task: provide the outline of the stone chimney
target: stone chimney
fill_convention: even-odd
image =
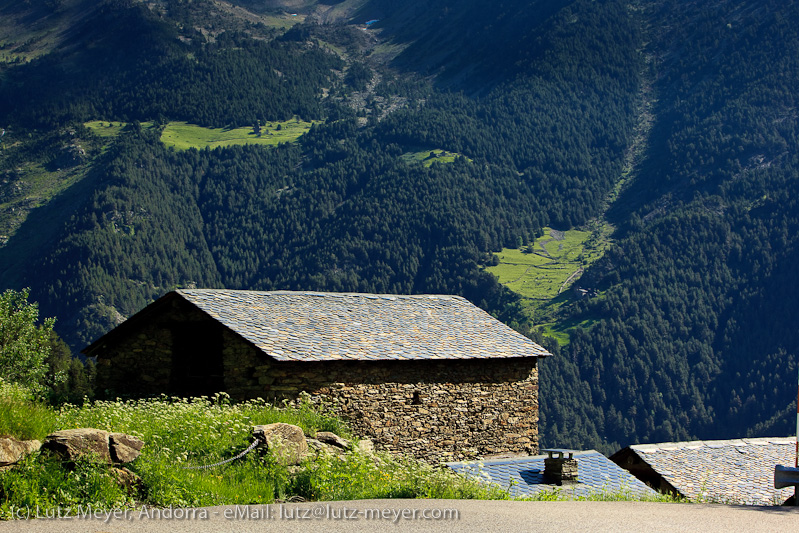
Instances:
[[[544,460],[545,467],[544,470],[544,476],[549,480],[555,484],[560,485],[564,483],[576,483],[578,475],[578,461],[573,458],[573,451],[560,449],[547,449],[542,451],[547,452],[549,457]]]

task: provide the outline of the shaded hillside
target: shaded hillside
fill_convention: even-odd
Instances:
[[[471,90],[481,90],[518,73],[549,51],[553,43],[540,35],[551,30],[554,16],[573,22],[581,15],[570,11],[566,6],[574,6],[578,12],[587,7],[584,3],[558,0],[484,2],[477,0],[453,0],[393,2],[389,0],[371,0],[357,12],[355,20],[360,22],[375,21],[374,28],[379,29],[392,43],[402,45],[403,49],[394,62],[396,66],[425,74],[435,74],[440,82],[447,84],[455,83]],[[559,39],[556,47],[567,44]],[[565,37],[567,30],[560,37]]]
[[[617,245],[581,279],[581,285],[601,289],[602,297],[575,305],[572,317],[599,319],[591,329],[577,332],[559,360],[546,367],[542,375],[546,441],[568,446],[595,445],[600,438],[607,450],[633,442],[728,438],[757,434],[786,434],[792,431],[796,391],[796,331],[791,318],[795,312],[794,286],[787,272],[794,270],[797,250],[797,118],[794,84],[799,78],[797,18],[798,7],[777,2],[722,1],[709,5],[663,2],[649,7],[651,51],[657,57],[656,118],[645,159],[636,170],[636,180],[621,196],[610,214],[621,227]],[[559,387],[576,381],[583,384],[572,395],[559,393]]]
[[[105,155],[96,157],[87,176],[96,187],[24,273],[8,271],[5,276],[31,285],[44,313],[59,316],[62,334],[77,348],[171,287],[191,285],[259,289],[304,289],[385,292],[441,292],[462,294],[504,316],[513,317],[512,298],[479,268],[493,250],[530,239],[553,218],[561,223],[581,222],[598,210],[590,201],[602,197],[618,177],[631,121],[627,114],[637,96],[638,57],[624,35],[635,37],[635,20],[622,5],[604,7],[577,1],[578,21],[570,14],[555,17],[540,45],[543,59],[522,64],[512,80],[478,101],[424,86],[412,89],[402,77],[381,69],[380,95],[408,102],[382,120],[359,127],[349,110],[333,99],[323,100],[323,89],[330,85],[330,95],[348,92],[359,79],[332,71],[342,61],[318,43],[328,32],[292,31],[291,37],[265,43],[242,33],[216,35],[213,40],[164,40],[165,59],[117,66],[120,81],[136,70],[129,83],[104,86],[109,98],[90,92],[83,96],[86,107],[66,106],[55,92],[48,103],[61,111],[48,120],[97,118],[169,121],[178,120],[214,125],[243,116],[238,110],[263,110],[262,124],[296,112],[311,98],[328,124],[316,126],[296,147],[231,149],[175,154],[160,146],[156,130],[132,130],[115,139]],[[107,17],[141,16],[142,35],[188,31],[135,6],[108,10]],[[401,157],[405,152],[447,150],[466,158],[427,166]],[[286,93],[264,89],[247,61],[256,61],[267,76],[276,71]],[[604,51],[608,58],[600,70],[592,66],[610,20],[616,21],[611,39],[619,45]],[[9,91],[36,81],[28,69],[47,69],[47,57],[10,73],[24,85],[5,85]],[[76,50],[76,57],[102,75],[106,56]],[[41,110],[32,104],[14,111],[17,122]],[[539,30],[516,26],[517,38],[533,39]],[[45,207],[21,227],[21,235],[48,213]],[[5,249],[18,250],[24,243],[12,237]],[[507,16],[493,7],[486,16]],[[282,94],[290,95],[290,102],[281,105]],[[253,103],[254,94],[270,94]],[[564,192],[552,193],[549,183]],[[207,71],[226,75],[205,77]]]

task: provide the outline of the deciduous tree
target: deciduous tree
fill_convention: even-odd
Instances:
[[[45,377],[48,369],[47,360],[50,350],[50,335],[56,319],[48,318],[38,325],[38,304],[28,302],[29,288],[18,291],[9,289],[0,295],[0,375],[3,379],[23,385],[36,392],[43,392]]]

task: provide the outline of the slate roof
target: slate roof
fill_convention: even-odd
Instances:
[[[639,497],[656,496],[656,492],[631,474],[614,463],[597,451],[588,451],[574,451],[573,456],[578,462],[578,483],[559,486],[551,484],[544,476],[544,459],[548,456],[544,455],[495,460],[448,463],[447,466],[456,472],[487,482],[494,483],[508,490],[513,497],[531,496],[539,492],[556,491],[568,496],[581,497],[607,493],[628,493]]]
[[[797,441],[793,438],[754,438],[746,439],[632,445],[610,457],[626,469],[631,453],[649,466],[652,470],[682,495],[693,500],[751,505],[779,505],[793,495],[793,488],[775,489],[773,483],[775,465],[794,466]]]
[[[268,355],[279,361],[481,359],[539,357],[550,355],[545,349],[497,320],[462,297],[443,295],[386,295],[355,293],[294,292],[286,291],[264,292],[227,290],[193,289],[176,291],[165,296],[178,295],[241,336]]]

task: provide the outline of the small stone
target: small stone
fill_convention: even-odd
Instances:
[[[133,461],[139,456],[144,444],[142,440],[132,436],[121,433],[112,433],[109,437],[109,443],[112,460],[116,463],[128,463]]]
[[[323,443],[331,445],[339,448],[343,450],[347,450],[351,448],[351,443],[347,440],[340,437],[334,433],[325,431],[317,432],[316,439]]]
[[[372,440],[368,439],[363,439],[358,442],[356,449],[358,452],[367,455],[373,455],[375,450],[374,444]]]
[[[142,479],[137,475],[125,467],[111,467],[110,472],[120,487],[124,488],[129,495],[134,496],[139,492],[142,487]]]

